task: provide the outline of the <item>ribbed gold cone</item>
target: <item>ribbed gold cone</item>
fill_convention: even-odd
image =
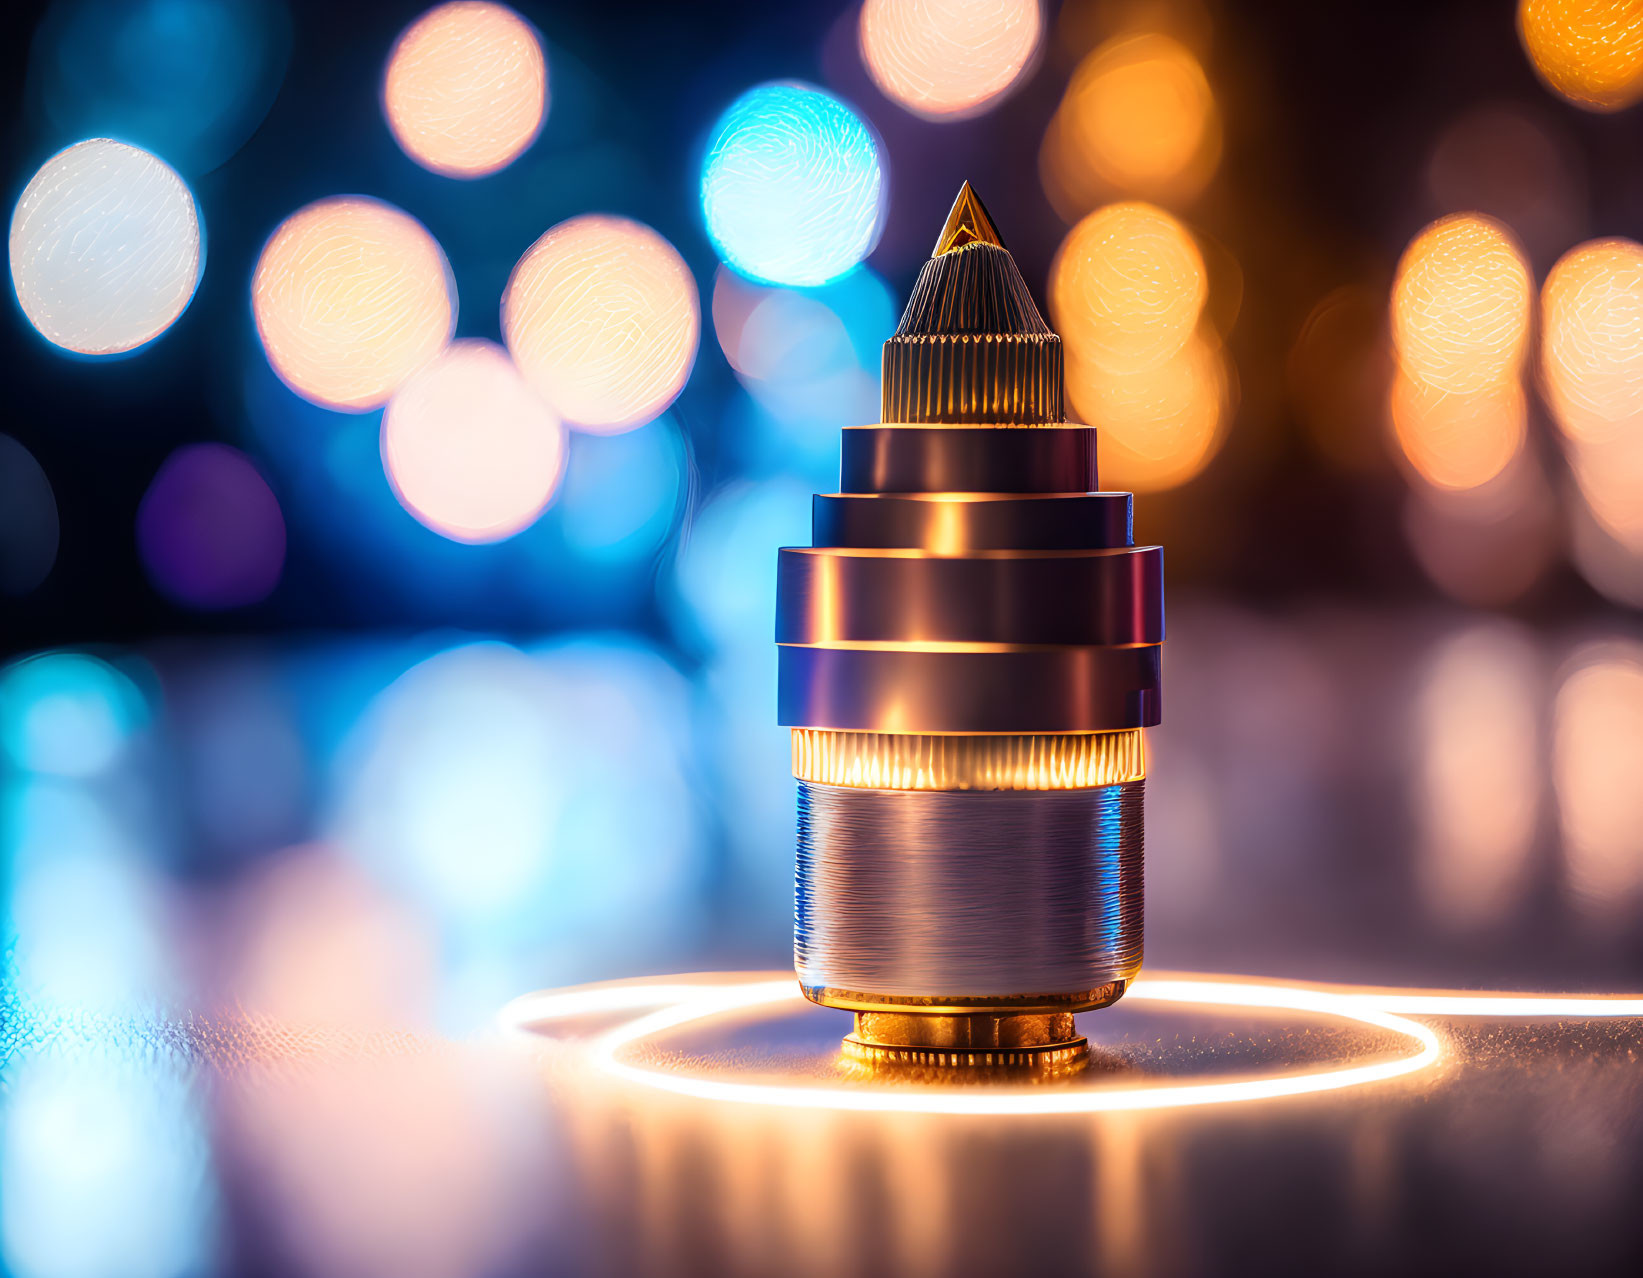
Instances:
[[[1043,320],[1022,277],[980,201],[965,182],[938,243],[936,254],[923,267],[895,335],[884,344],[882,370],[882,414],[885,424],[1056,424],[1064,420],[1062,355],[1060,341]]]

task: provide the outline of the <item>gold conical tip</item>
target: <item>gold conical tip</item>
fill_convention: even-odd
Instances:
[[[932,256],[939,256],[962,248],[974,242],[1003,248],[1003,243],[989,214],[969,183],[964,181],[943,228]]]

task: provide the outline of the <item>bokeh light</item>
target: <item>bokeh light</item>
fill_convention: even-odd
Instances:
[[[1553,768],[1569,885],[1577,901],[1595,914],[1616,918],[1633,908],[1643,884],[1643,788],[1636,783],[1643,774],[1643,647],[1632,641],[1590,645],[1576,652],[1555,697]]]
[[[17,991],[44,1018],[74,1013],[119,1016],[141,1015],[175,988],[174,954],[164,924],[166,896],[142,857],[152,854],[142,814],[123,808],[79,778],[37,777],[6,788],[0,850],[9,868],[10,918],[15,938],[14,962]]]
[[[34,457],[19,441],[0,433],[0,595],[22,596],[37,587],[48,575],[56,558],[59,539],[58,511],[50,481]]]
[[[1493,220],[1474,214],[1458,214],[1439,219],[1416,236],[1399,261],[1392,293],[1392,333],[1400,365],[1408,375],[1439,391],[1463,393],[1499,388],[1515,378],[1527,344],[1532,300],[1531,282],[1525,257],[1508,231]]]
[[[908,110],[931,120],[964,119],[990,107],[1018,81],[1037,52],[1042,30],[1041,0],[864,0],[859,17],[859,46],[864,64],[879,90]]]
[[[1055,203],[1065,212],[1089,207],[1103,190],[1130,193],[1156,199],[1187,199],[1198,193],[1213,174],[1221,154],[1221,125],[1214,97],[1198,59],[1191,50],[1167,34],[1145,32],[1122,35],[1105,42],[1084,59],[1074,73],[1048,133],[1042,158],[1043,172]]]
[[[1527,436],[1527,406],[1522,388],[1514,382],[1466,394],[1446,392],[1401,371],[1395,376],[1390,399],[1390,414],[1394,435],[1406,458],[1421,478],[1440,488],[1463,489],[1479,486],[1499,474],[1523,447]]]
[[[682,258],[667,240],[644,224],[608,215],[583,215],[554,226],[528,249],[514,269],[502,299],[502,324],[508,347],[525,376],[567,422],[591,431],[618,431],[648,421],[668,407],[683,388],[693,365],[700,336],[700,310],[695,282]]]
[[[1570,250],[1551,268],[1542,291],[1542,377],[1547,399],[1557,424],[1571,440],[1590,441],[1609,440],[1643,428],[1643,246],[1625,238],[1590,241]]]
[[[61,137],[115,136],[164,156],[183,173],[200,174],[224,162],[250,137],[274,101],[289,61],[292,25],[284,0],[55,0],[35,33],[29,63],[30,92]]]
[[[1099,364],[1074,358],[1067,363],[1067,391],[1074,418],[1100,428],[1099,455],[1102,487],[1148,493],[1176,487],[1200,473],[1220,449],[1230,417],[1230,386],[1223,353],[1217,344],[1196,336],[1182,350],[1161,362],[1129,371],[1115,371]]]
[[[650,943],[664,944],[682,920],[678,902],[690,895],[702,848],[701,824],[688,775],[688,688],[675,668],[637,640],[561,640],[531,654],[501,643],[472,643],[439,652],[411,667],[381,692],[350,734],[339,760],[335,844],[428,913],[442,927],[446,965],[476,963],[483,968],[473,1004],[460,1009],[468,1027],[491,1015],[508,988],[545,971],[588,980],[612,961],[638,962]]]
[[[443,350],[454,328],[456,309],[454,284],[443,251],[421,224],[398,208],[369,198],[346,196],[317,201],[297,211],[280,224],[261,251],[252,280],[252,303],[259,336],[271,365],[287,386],[318,405],[359,412],[380,406],[411,374]]]
[[[0,1133],[0,1175],[8,1190],[0,1217],[0,1242],[8,1272],[23,1278],[160,1278],[212,1268],[215,1196],[208,1142],[197,1092],[191,1087],[183,1050],[155,1041],[142,1056],[99,1051],[33,1054],[20,1063],[8,1084],[7,1121]]]
[[[1581,506],[1571,514],[1573,557],[1582,574],[1606,597],[1634,606],[1643,606],[1643,246],[1625,238],[1590,241],[1571,249],[1551,268],[1542,291],[1541,383],[1546,402],[1565,439],[1567,456]]]
[[[1051,272],[1049,301],[1052,317],[1072,356],[1116,373],[1131,373],[1159,365],[1182,350],[1194,334],[1209,292],[1203,259],[1191,236],[1177,219],[1162,210],[1144,203],[1119,203],[1097,210],[1075,225],[1058,250]]]
[[[504,540],[532,524],[545,509],[559,483],[565,456],[563,431],[552,411],[525,383],[505,351],[491,342],[459,341],[405,384],[390,402],[383,416],[381,439],[382,462],[401,504],[424,524],[452,540],[477,543]]]
[[[240,451],[220,443],[202,443],[181,448],[164,461],[138,507],[136,526],[138,549],[149,578],[162,593],[184,606],[212,610],[243,606],[265,599],[280,579],[286,547],[286,529],[278,502],[254,464]]]
[[[146,714],[143,698],[130,679],[107,663],[86,653],[52,652],[23,659],[0,672],[0,745],[15,766],[27,771],[83,778],[104,772],[122,756],[129,739]]]
[[[289,1025],[351,1031],[426,1029],[432,1021],[431,996],[438,968],[428,922],[335,851],[320,844],[283,848],[238,882],[228,964],[235,1003],[249,1014]]]
[[[1441,488],[1464,489],[1484,484],[1500,473],[1525,445],[1527,411],[1520,373],[1528,343],[1533,297],[1528,265],[1511,233],[1491,219],[1467,212],[1440,218],[1414,238],[1399,262],[1391,294],[1391,330],[1399,370],[1391,389],[1389,413],[1393,433],[1403,455],[1422,479]]]
[[[708,233],[721,257],[744,274],[773,284],[820,285],[848,271],[872,252],[881,232],[888,200],[886,172],[881,145],[865,121],[842,101],[817,87],[797,82],[776,82],[758,86],[739,97],[713,126],[702,170],[701,195]]]
[[[52,343],[83,355],[108,355],[132,350],[159,335],[183,313],[193,296],[203,268],[202,231],[194,199],[177,173],[152,153],[102,137],[78,143],[54,155],[35,173],[17,202],[10,225],[9,250],[12,282],[20,305],[32,325]]]
[[[540,41],[529,23],[505,5],[467,0],[455,0],[427,11],[400,35],[389,58],[383,85],[383,110],[396,141],[419,164],[450,177],[475,178],[494,172],[512,162],[535,139],[546,113],[547,67]]]
[[[1541,776],[1539,656],[1531,639],[1519,628],[1499,621],[1476,625],[1444,640],[1426,663],[1415,704],[1414,736],[1419,762],[1415,808],[1421,830],[1417,876],[1429,913],[1458,927],[1473,927],[1500,920],[1514,907],[1524,890],[1538,821]]]
[[[1594,111],[1611,112],[1625,108],[1643,96],[1643,5],[1634,0],[1519,0],[1518,32],[1535,71],[1550,88],[1575,104]]]

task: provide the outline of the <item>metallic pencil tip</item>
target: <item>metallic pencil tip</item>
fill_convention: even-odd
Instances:
[[[1003,243],[991,218],[967,180],[961,187],[940,235],[933,256],[939,256],[963,248],[973,242],[1003,248]]]

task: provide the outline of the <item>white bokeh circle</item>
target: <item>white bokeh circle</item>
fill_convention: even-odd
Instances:
[[[104,137],[80,142],[54,155],[35,173],[17,202],[10,225],[9,251],[12,280],[20,305],[31,324],[55,345],[85,355],[111,355],[135,349],[159,335],[183,313],[195,292],[202,271],[203,243],[197,206],[185,183],[169,165],[148,151]]]

